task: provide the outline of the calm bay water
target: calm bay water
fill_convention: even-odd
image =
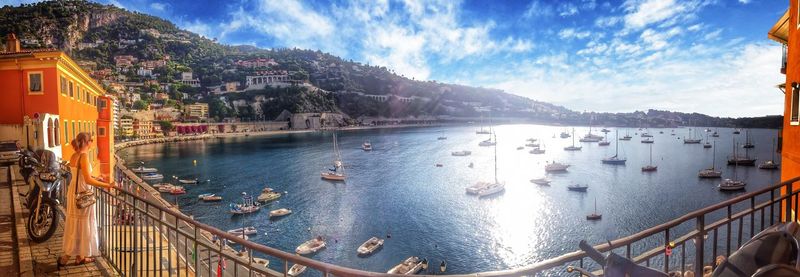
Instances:
[[[427,257],[433,266],[446,259],[449,273],[466,273],[514,268],[576,250],[581,238],[596,243],[635,233],[702,207],[728,199],[741,193],[722,193],[715,188],[721,179],[699,179],[696,172],[711,165],[713,149],[704,149],[701,144],[683,144],[682,137],[691,135],[688,128],[675,128],[676,137],[670,135],[671,129],[649,129],[654,136],[653,163],[658,166],[658,172],[644,173],[639,169],[648,163],[650,145],[641,143],[636,129],[620,129],[620,137],[627,131],[635,138],[619,142],[620,156],[628,158],[627,166],[601,165],[601,159],[614,154],[614,128],[610,128],[610,146],[574,141],[584,149],[571,153],[562,149],[573,141],[556,136],[567,128],[535,125],[497,125],[499,181],[506,183],[506,193],[482,199],[465,194],[464,188],[476,182],[493,180],[493,148],[477,146],[489,135],[475,135],[476,126],[387,129],[343,131],[337,134],[348,175],[347,183],[332,183],[320,179],[319,173],[331,164],[333,158],[331,132],[246,137],[140,146],[122,150],[119,154],[129,162],[142,161],[149,167],[157,167],[164,176],[196,177],[209,182],[186,186],[188,193],[179,198],[181,210],[201,221],[224,230],[253,225],[260,231],[251,240],[292,253],[296,246],[316,235],[323,235],[329,239],[328,248],[315,255],[315,259],[354,268],[383,272],[409,256]],[[266,186],[288,193],[255,215],[233,216],[227,212],[228,202],[239,201],[241,192],[256,195]],[[720,137],[715,140],[717,167],[722,169],[724,178],[733,176],[733,167],[725,165],[726,157],[732,153],[732,138],[743,144],[746,134],[732,135],[732,129],[718,128]],[[779,182],[780,171],[761,170],[756,167],[738,167],[736,171],[751,191]],[[778,130],[752,129],[750,138],[756,146],[749,154],[758,158],[757,164],[773,156],[772,142]],[[571,164],[568,173],[547,175],[553,182],[550,187],[532,184],[529,180],[544,175],[544,162],[553,160]],[[371,236],[385,237],[391,234],[383,249],[368,258],[357,257],[355,249]],[[524,145],[527,138],[537,138],[544,144],[546,155],[533,155],[516,147]],[[222,203],[198,203],[197,194],[213,193],[225,197]],[[290,208],[294,214],[275,221],[268,220],[268,210]],[[597,222],[586,222],[585,215],[593,212],[595,200],[603,219]],[[565,187],[574,183],[589,184],[588,193],[570,192]],[[365,139],[371,141],[375,150],[366,153],[359,148]],[[472,156],[455,158],[450,152],[470,149]],[[581,138],[589,129],[585,127],[575,127],[575,136]],[[706,138],[702,128],[696,128],[697,136]],[[273,269],[283,264],[273,260]],[[443,134],[448,140],[436,140]]]

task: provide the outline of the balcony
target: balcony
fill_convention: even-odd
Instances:
[[[248,241],[197,221],[181,213],[176,207],[160,198],[160,194],[124,167],[119,166],[116,173],[122,188],[116,193],[100,191],[97,203],[97,212],[102,256],[99,262],[110,270],[91,271],[101,275],[148,276],[287,276],[291,267],[296,264],[307,266],[304,276],[390,276],[383,273],[371,272],[348,268],[318,261]],[[680,217],[629,236],[613,240],[594,247],[605,254],[612,251],[643,265],[667,272],[702,272],[714,269],[714,260],[719,256],[728,256],[760,231],[788,219],[796,221],[800,191],[799,176],[781,183],[741,195],[711,206],[691,212]],[[597,272],[602,269],[582,251],[576,251],[519,268],[463,275],[470,276],[571,275],[565,271],[568,266],[576,266]],[[54,259],[41,261],[34,257],[37,267],[56,263]],[[240,251],[228,246],[234,242],[245,250]],[[666,249],[667,245],[674,246],[668,256]],[[53,257],[59,250],[49,249]],[[266,266],[258,262],[272,261]]]

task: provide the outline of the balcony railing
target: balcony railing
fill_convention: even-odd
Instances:
[[[159,197],[158,193],[123,166],[118,166],[117,175],[123,187],[118,193],[100,192],[97,214],[101,228],[101,252],[113,267],[125,276],[288,276],[289,268],[294,264],[306,265],[308,269],[304,274],[347,276],[388,276],[388,274],[352,269],[314,260],[248,241],[190,218]],[[690,212],[678,218],[631,235],[596,246],[600,252],[614,251],[639,263],[666,271],[686,271],[703,272],[703,266],[714,266],[713,261],[719,255],[727,256],[760,231],[786,219],[797,220],[798,197],[800,193],[799,176],[778,184],[750,192],[711,206]],[[577,251],[515,269],[458,275],[469,276],[565,275],[566,266],[578,266],[592,270],[601,270],[600,266],[591,261],[584,251]],[[245,250],[238,252],[225,244],[226,240],[237,244]],[[274,262],[267,267],[258,264],[256,258],[268,259]],[[669,257],[665,250],[670,243],[675,245]]]

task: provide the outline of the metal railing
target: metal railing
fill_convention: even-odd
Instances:
[[[197,221],[183,214],[175,207],[161,199],[158,192],[120,164],[117,169],[117,176],[122,188],[115,193],[99,190],[97,212],[101,233],[101,253],[119,273],[129,276],[288,276],[289,268],[294,264],[303,265],[323,276],[388,276],[388,274],[353,269],[318,261],[255,243]],[[602,252],[612,251],[645,265],[665,271],[686,271],[703,272],[704,266],[714,268],[714,259],[719,255],[727,256],[760,231],[779,222],[797,219],[799,186],[795,185],[800,177],[796,177],[781,183],[734,197],[726,201],[688,213],[678,218],[631,235],[595,247]],[[566,266],[572,265],[599,271],[600,266],[591,261],[584,251],[576,251],[520,268],[460,275],[454,276],[513,276],[550,274],[565,275]],[[268,266],[258,264],[256,257],[274,261]],[[666,246],[673,244],[672,255],[667,255]],[[237,244],[239,251],[227,245],[225,241]]]

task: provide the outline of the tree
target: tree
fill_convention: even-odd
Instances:
[[[166,135],[171,131],[173,130],[174,126],[170,121],[165,121],[161,120],[163,121],[158,121],[158,123],[161,127],[162,132]]]
[[[146,110],[148,106],[146,102],[142,100],[138,100],[134,102],[133,107],[134,109],[139,110]]]

